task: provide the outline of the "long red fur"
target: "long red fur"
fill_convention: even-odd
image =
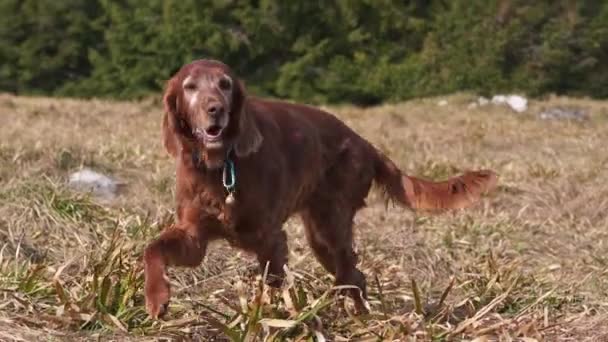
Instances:
[[[284,222],[293,215],[300,215],[305,226],[307,239],[316,258],[327,271],[334,275],[336,285],[355,285],[360,291],[348,291],[359,308],[364,310],[362,298],[366,298],[365,276],[356,268],[357,257],[353,247],[353,217],[362,207],[373,183],[377,183],[392,200],[414,210],[435,210],[465,208],[477,202],[483,194],[495,188],[498,176],[491,171],[472,171],[442,182],[432,182],[405,175],[391,160],[336,117],[319,109],[303,105],[248,96],[243,85],[229,67],[218,61],[197,60],[181,68],[167,84],[164,96],[165,112],[162,122],[163,141],[167,151],[176,159],[176,223],[164,229],[161,235],[147,246],[144,252],[146,309],[152,317],[162,316],[166,311],[170,296],[170,288],[165,275],[168,266],[197,266],[203,261],[209,241],[223,238],[236,247],[257,255],[261,270],[268,264],[269,281],[272,286],[279,286],[284,276],[283,266],[287,261],[287,237],[282,228]],[[226,107],[230,108],[228,125],[223,136],[225,150],[210,150],[187,129],[199,118],[185,100],[182,83],[186,77],[208,77],[225,75],[234,80],[234,88]],[[227,193],[222,184],[222,170],[214,168],[223,162],[229,157],[236,167],[236,189],[234,205],[226,202]],[[201,98],[210,94],[200,93]]]

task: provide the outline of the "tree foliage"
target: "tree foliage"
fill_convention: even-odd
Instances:
[[[217,58],[232,66],[255,93],[311,102],[350,102],[369,104],[464,90],[486,93],[497,91],[519,91],[534,95],[555,92],[608,98],[608,1],[537,0],[337,0],[333,1],[233,0],[3,0],[0,6],[0,41],[0,91],[78,96],[138,97],[159,91],[168,77],[183,64],[197,58]]]

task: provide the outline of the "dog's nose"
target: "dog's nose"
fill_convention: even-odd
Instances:
[[[213,102],[213,103],[208,104],[207,109],[207,113],[211,116],[217,116],[223,114],[224,110],[224,108],[221,104],[217,102]]]

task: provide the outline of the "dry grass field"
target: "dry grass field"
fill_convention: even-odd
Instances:
[[[472,209],[435,216],[418,215],[397,207],[388,207],[372,192],[367,206],[356,218],[356,248],[369,284],[371,314],[353,317],[351,302],[335,296],[331,279],[316,262],[306,244],[298,218],[286,223],[291,248],[289,280],[281,291],[268,291],[255,272],[255,259],[220,242],[210,246],[206,260],[197,269],[171,269],[173,294],[169,315],[164,321],[149,321],[143,307],[142,247],[173,219],[173,163],[160,144],[161,106],[158,99],[135,102],[117,102],[0,96],[0,341],[133,340],[274,341],[608,341],[608,102],[561,98],[534,101],[524,115],[493,105],[470,109],[466,106],[475,97],[463,94],[447,97],[448,105],[437,106],[438,99],[422,99],[400,104],[361,109],[346,106],[329,108],[358,132],[388,153],[408,173],[439,180],[466,169],[491,168],[500,174],[500,188]],[[67,188],[67,176],[85,165],[127,183],[117,199],[105,202]],[[572,104],[587,108],[591,118],[586,122],[540,120],[537,114],[544,106]]]

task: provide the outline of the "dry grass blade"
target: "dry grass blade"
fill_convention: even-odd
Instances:
[[[374,278],[376,285],[378,289],[378,298],[380,302],[382,310],[382,312],[386,319],[390,317],[389,312],[386,305],[381,282],[380,281],[377,274],[374,274]]]
[[[449,335],[452,336],[458,335],[477,322],[501,303],[508,297],[510,293],[517,284],[517,281],[514,281],[510,287],[506,291],[495,298],[488,304],[478,311],[476,313],[473,317],[468,319],[464,321],[455,328]]]
[[[443,305],[446,299],[453,287],[455,282],[455,278],[453,277],[451,277],[448,285],[444,291],[443,292],[441,296],[438,304],[438,308],[441,308]]]
[[[411,278],[411,283],[414,299],[415,308],[415,312],[420,315],[424,315],[424,309],[422,303],[422,301],[419,289],[415,280],[415,279]]]

